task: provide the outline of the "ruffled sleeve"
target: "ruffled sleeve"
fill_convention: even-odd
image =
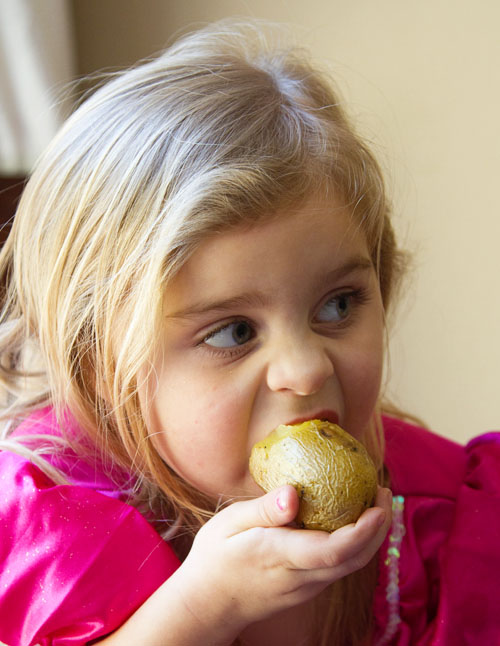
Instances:
[[[34,465],[19,455],[0,451],[0,639],[10,646],[28,646],[34,644],[57,646],[82,645],[107,634],[121,625],[175,570],[180,564],[173,552],[136,509],[119,500],[83,486],[57,486]]]
[[[489,433],[473,440],[465,448],[419,428],[392,420],[385,420],[387,435],[387,465],[392,477],[395,515],[393,525],[382,551],[379,585],[376,592],[375,611],[377,626],[375,646],[482,646],[500,643],[500,433]]]
[[[467,474],[458,494],[452,529],[441,558],[442,575],[441,596],[434,633],[429,643],[436,646],[500,644],[500,433],[491,433],[473,440],[467,447]]]

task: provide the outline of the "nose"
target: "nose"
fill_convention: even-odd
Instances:
[[[268,365],[267,374],[267,385],[271,391],[288,391],[298,395],[307,396],[320,391],[326,380],[334,374],[333,360],[329,355],[321,338],[293,339],[282,338],[275,348]]]

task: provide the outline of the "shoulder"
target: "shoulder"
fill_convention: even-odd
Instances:
[[[467,467],[467,453],[465,447],[426,429],[392,417],[383,417],[385,440],[385,463],[391,478],[391,484],[394,492],[403,495],[439,496],[454,499],[459,487],[465,476]]]
[[[82,431],[75,419],[67,412],[58,417],[54,409],[49,406],[32,413],[16,428],[11,437],[19,443],[37,447],[39,452],[47,463],[68,477],[71,483],[75,485],[80,485],[87,489],[93,489],[108,496],[126,498],[130,484],[130,475],[115,468],[104,468],[100,460],[96,458],[96,450],[89,442],[84,440]]]
[[[57,485],[27,458],[4,450],[0,455],[0,474],[2,489],[0,500],[0,596],[0,641],[16,646],[32,643],[49,644],[55,639],[61,646],[81,644],[110,632],[123,622],[179,565],[173,552],[136,509],[118,499],[82,485]]]

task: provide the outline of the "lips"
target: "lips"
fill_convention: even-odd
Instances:
[[[302,423],[313,419],[317,419],[329,422],[333,424],[338,424],[339,420],[338,415],[335,411],[328,409],[322,409],[324,410],[314,411],[309,414],[299,417],[293,419],[293,420],[286,422],[286,425],[293,425]]]

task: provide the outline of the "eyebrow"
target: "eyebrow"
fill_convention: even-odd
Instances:
[[[260,292],[248,292],[238,296],[218,301],[201,301],[165,316],[169,319],[188,319],[210,312],[219,312],[223,313],[246,307],[262,307],[271,303],[272,298]]]
[[[273,295],[255,291],[250,291],[231,298],[219,300],[209,300],[196,302],[182,309],[166,315],[167,319],[189,319],[210,312],[219,312],[223,313],[246,307],[262,307],[270,304],[273,299]],[[373,263],[370,258],[360,255],[350,259],[344,264],[326,273],[321,280],[320,285],[328,284],[356,272],[365,272],[373,269]]]

